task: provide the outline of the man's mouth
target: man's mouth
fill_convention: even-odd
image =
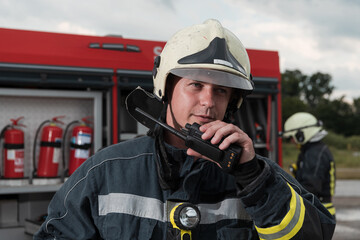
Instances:
[[[196,118],[198,118],[196,119],[202,123],[206,123],[211,122],[215,120],[215,118],[209,115],[195,115]]]

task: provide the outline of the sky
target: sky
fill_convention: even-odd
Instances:
[[[0,0],[0,28],[7,28],[102,36],[112,34],[121,35],[126,38],[167,41],[173,34],[181,28],[201,23],[210,18],[217,19],[237,36],[246,48],[278,51],[280,58],[280,71],[299,69],[303,74],[311,75],[317,72],[326,73],[332,76],[332,84],[335,88],[331,97],[336,98],[343,96],[349,101],[360,96],[360,0],[298,0],[294,1],[282,0],[133,0],[6,0]]]

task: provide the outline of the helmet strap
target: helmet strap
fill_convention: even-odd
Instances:
[[[174,124],[175,129],[179,130],[179,129],[183,128],[182,127],[177,121],[172,109],[172,106],[171,101],[168,105],[170,112],[173,124]]]
[[[147,135],[155,139],[155,152],[156,150],[155,158],[157,166],[157,170],[159,181],[161,188],[165,190],[170,189],[176,189],[178,185],[178,166],[175,164],[170,162],[170,160],[167,155],[163,136],[164,132],[163,128],[157,124],[154,129],[148,131]],[[167,102],[165,102],[163,110],[160,116],[160,121],[165,122],[166,116]]]
[[[245,96],[238,91],[235,91],[233,94],[233,96],[241,96],[239,97],[233,97],[231,98],[226,110],[224,118],[224,122],[232,123],[234,120],[234,116],[238,109],[237,104],[238,106],[239,99],[242,98],[244,102],[245,98]]]

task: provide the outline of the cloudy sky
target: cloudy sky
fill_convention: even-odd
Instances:
[[[202,22],[209,18],[215,18],[221,21],[224,26],[234,32],[247,48],[279,51],[281,71],[298,69],[304,74],[310,75],[318,71],[329,74],[333,77],[332,84],[336,87],[332,97],[339,97],[345,94],[348,100],[360,97],[360,1],[354,0],[299,0],[293,1],[279,0],[150,0],[0,0],[0,27],[9,28],[104,36],[108,34],[117,34],[127,38],[131,38],[166,41],[175,32],[181,28]]]

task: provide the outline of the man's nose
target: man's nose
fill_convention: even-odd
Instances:
[[[211,88],[205,88],[201,91],[200,98],[200,104],[203,106],[207,106],[205,107],[211,108],[215,105],[214,96],[214,90]]]

